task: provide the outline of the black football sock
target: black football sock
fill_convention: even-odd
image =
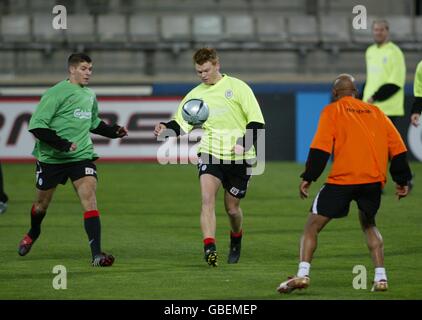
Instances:
[[[28,233],[28,236],[34,241],[38,238],[41,232],[41,224],[46,214],[46,212],[44,211],[40,211],[36,210],[34,204],[31,209],[31,227]]]
[[[231,243],[235,244],[239,244],[241,242],[243,234],[243,230],[239,231],[241,232],[236,233],[232,231],[231,231],[230,235],[231,239]]]
[[[84,212],[84,224],[85,230],[88,236],[90,246],[93,257],[101,253],[101,226],[100,222],[99,213],[96,209],[91,211]]]

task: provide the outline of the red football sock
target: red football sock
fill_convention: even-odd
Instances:
[[[232,238],[238,238],[242,237],[243,233],[243,230],[240,230],[240,232],[236,233],[232,231],[231,232],[230,234]]]
[[[204,245],[215,244],[215,239],[213,238],[206,238],[203,240],[204,244]]]

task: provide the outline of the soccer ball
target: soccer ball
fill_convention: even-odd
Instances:
[[[208,119],[209,113],[209,109],[207,105],[203,100],[199,99],[191,99],[186,102],[185,103],[182,108],[182,115],[183,119],[191,125],[201,125]]]

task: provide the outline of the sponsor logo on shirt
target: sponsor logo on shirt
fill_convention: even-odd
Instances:
[[[367,114],[371,113],[371,110],[363,110],[357,109],[347,108],[345,109],[349,112],[361,114],[363,113],[367,113]]]
[[[74,117],[80,119],[91,119],[92,115],[91,111],[84,111],[78,108],[74,112]]]

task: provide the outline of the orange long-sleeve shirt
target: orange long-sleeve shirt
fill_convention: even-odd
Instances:
[[[388,117],[377,107],[350,96],[346,96],[326,106],[321,113],[317,131],[312,141],[311,148],[319,149],[329,153],[335,153],[332,168],[327,179],[327,183],[346,185],[351,184],[359,184],[379,182],[385,183],[387,179],[387,171],[388,159],[407,150],[402,138]]]

